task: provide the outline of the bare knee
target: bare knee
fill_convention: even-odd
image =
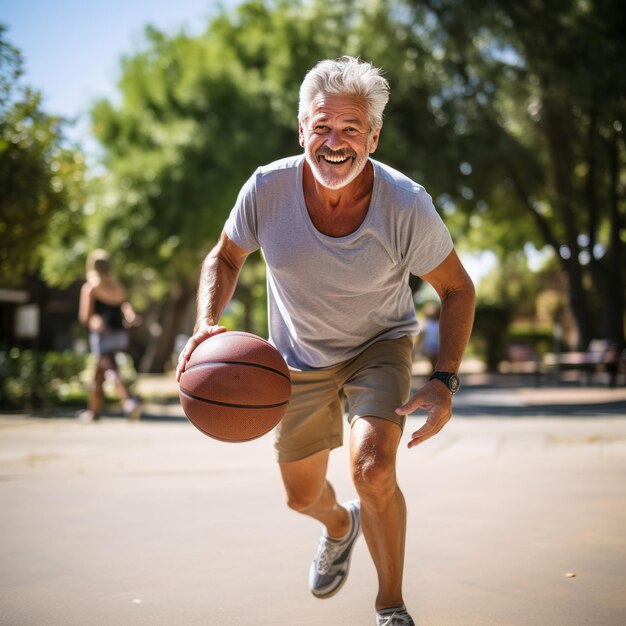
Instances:
[[[286,491],[286,503],[289,508],[296,512],[303,513],[312,508],[318,500],[316,499],[301,493],[290,491]]]
[[[312,509],[320,500],[323,492],[324,485],[318,486],[314,484],[289,484],[285,483],[286,503],[289,508],[297,512],[304,513],[308,510]]]
[[[285,490],[287,506],[295,511],[304,513],[316,506],[323,497],[325,490],[332,489],[325,479],[328,454],[327,451],[300,461],[279,464]]]
[[[352,479],[362,501],[367,504],[371,511],[384,511],[397,492],[396,473],[396,453],[401,434],[401,430],[396,423],[373,417],[362,417],[353,422],[351,433],[351,447],[350,452]]]
[[[361,499],[367,502],[372,508],[383,510],[395,493],[397,485],[396,481],[395,458],[380,452],[364,450],[357,452],[352,461],[352,478],[356,489]]]
[[[302,513],[307,513],[321,502],[328,491],[333,495],[332,488],[325,479],[328,461],[329,450],[325,450],[299,461],[280,463],[279,465],[285,490],[287,506],[293,510]]]

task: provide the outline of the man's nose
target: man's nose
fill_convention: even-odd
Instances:
[[[326,137],[326,145],[332,150],[337,150],[345,146],[341,133],[335,130],[331,129]]]

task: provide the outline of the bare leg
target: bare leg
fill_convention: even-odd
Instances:
[[[102,411],[103,399],[103,389],[105,370],[103,366],[103,361],[101,356],[95,366],[94,376],[91,384],[89,396],[89,409],[92,413],[92,417],[98,417]]]
[[[326,527],[329,536],[335,538],[342,538],[348,533],[350,525],[350,519],[348,511],[337,503],[336,495],[332,486],[326,479],[329,454],[330,450],[325,450],[299,461],[279,464],[283,481],[285,487],[288,506],[294,510],[318,520]]]
[[[112,380],[123,405],[129,398],[129,393],[120,376],[115,361],[114,355],[106,355],[102,357],[106,371],[106,376]]]
[[[362,417],[353,422],[350,443],[351,466],[354,483],[361,500],[361,521],[364,536],[377,571],[379,587],[375,609],[403,606],[402,587],[406,526],[406,507],[403,495],[396,482],[396,454],[402,430],[393,422],[373,417]]]

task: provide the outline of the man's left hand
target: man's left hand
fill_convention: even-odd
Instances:
[[[451,394],[441,382],[434,380],[428,382],[404,405],[395,410],[398,415],[406,415],[418,409],[426,411],[428,415],[425,424],[411,435],[411,439],[408,444],[408,448],[414,447],[438,433],[452,417],[452,411]]]

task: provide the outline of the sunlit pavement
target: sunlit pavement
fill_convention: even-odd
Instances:
[[[95,424],[82,425],[71,417],[0,416],[0,624],[162,625],[372,625],[376,578],[363,539],[357,545],[348,582],[339,595],[325,602],[314,599],[307,590],[307,572],[319,536],[318,524],[285,509],[270,436],[245,444],[225,444],[208,439],[186,421],[172,396],[176,384],[156,378],[141,380],[140,390],[160,389],[139,422],[127,422],[114,414]],[[439,435],[415,449],[406,450],[409,434],[421,424],[419,416],[410,416],[399,455],[399,479],[409,510],[404,599],[419,625],[592,625],[626,624],[626,388],[508,384],[515,379],[479,379],[477,374],[455,398],[456,416]],[[331,456],[330,476],[342,500],[355,496],[347,470],[346,445]]]

